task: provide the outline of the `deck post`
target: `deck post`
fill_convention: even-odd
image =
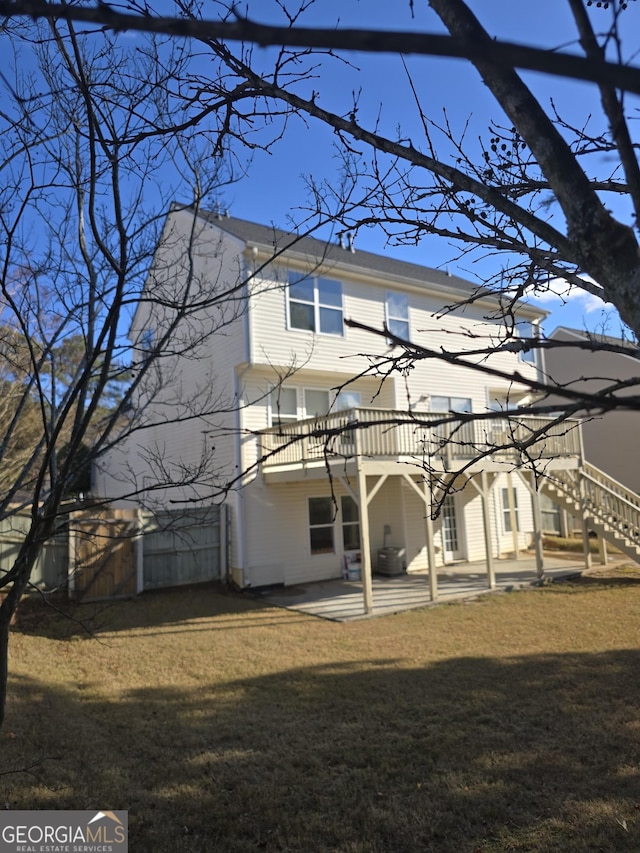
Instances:
[[[516,499],[513,484],[512,474],[510,470],[507,474],[507,489],[508,507],[514,554],[514,559],[519,559],[519,532],[518,517],[515,503]]]
[[[358,460],[358,486],[360,517],[361,549],[362,559],[362,576],[364,609],[367,616],[373,612],[372,577],[368,509],[366,482],[366,476]]]
[[[486,471],[482,471],[480,475],[481,481],[481,487],[480,491],[482,502],[482,508],[487,568],[487,583],[489,589],[496,589],[495,570],[493,560],[491,537],[490,510],[489,501],[489,489]]]
[[[434,541],[434,528],[431,513],[431,497],[428,478],[424,477],[424,484],[425,517],[426,531],[426,540],[430,596],[430,601],[436,601],[438,597],[438,587],[436,565]]]
[[[361,563],[363,594],[364,609],[366,616],[373,613],[372,575],[370,540],[366,478],[362,465],[360,450],[360,438],[359,431],[356,427],[354,431],[354,438],[356,458],[360,524],[361,552]]]
[[[580,515],[583,546],[583,551],[586,569],[592,568],[592,561],[590,547],[588,517],[588,511],[586,507],[586,499],[584,481],[581,475],[581,469],[578,470],[579,482],[579,488],[581,512]]]
[[[601,535],[598,538],[599,543],[600,561],[602,565],[607,565],[608,561],[607,544],[606,540]]]
[[[537,577],[542,580],[544,576],[544,559],[543,546],[542,523],[542,516],[540,502],[540,495],[537,488],[535,472],[531,471],[531,489],[530,487],[532,501],[534,532],[534,543],[536,562]]]

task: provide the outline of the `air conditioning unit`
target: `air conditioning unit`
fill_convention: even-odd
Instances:
[[[403,574],[404,570],[405,549],[396,547],[385,547],[378,550],[377,555],[377,573],[386,576],[395,576]]]

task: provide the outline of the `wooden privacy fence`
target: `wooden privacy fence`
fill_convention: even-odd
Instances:
[[[133,510],[102,510],[98,512],[74,513],[70,519],[70,535],[69,588],[75,597],[84,601],[133,595],[146,590],[219,580],[226,574],[224,507],[207,507],[194,509],[165,511],[154,514]]]
[[[139,579],[140,560],[137,553],[142,528],[140,514],[137,510],[108,508],[74,512],[69,515],[69,592],[72,597],[85,601],[131,596],[143,591]]]
[[[154,514],[134,509],[96,509],[71,512],[59,535],[45,544],[32,573],[31,585],[49,592],[68,586],[70,596],[80,601],[87,601],[132,596],[144,590],[220,580],[226,577],[227,514],[224,506],[187,510],[175,510]],[[27,532],[30,520],[28,514],[18,513],[0,522],[0,570],[10,570]]]

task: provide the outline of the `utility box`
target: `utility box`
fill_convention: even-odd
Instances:
[[[396,547],[385,547],[378,550],[377,555],[377,572],[382,575],[389,576],[395,576],[403,574],[404,568],[405,549]]]

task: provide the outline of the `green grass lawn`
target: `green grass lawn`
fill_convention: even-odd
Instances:
[[[560,585],[354,623],[325,622],[206,588],[150,594],[129,602],[78,608],[74,615],[91,623],[95,636],[85,635],[79,625],[31,606],[24,609],[12,638],[10,699],[6,724],[0,735],[1,804],[9,808],[129,809],[132,853],[287,851],[494,853],[509,851],[639,851],[640,847],[640,581],[635,578],[592,578],[570,585]]]

